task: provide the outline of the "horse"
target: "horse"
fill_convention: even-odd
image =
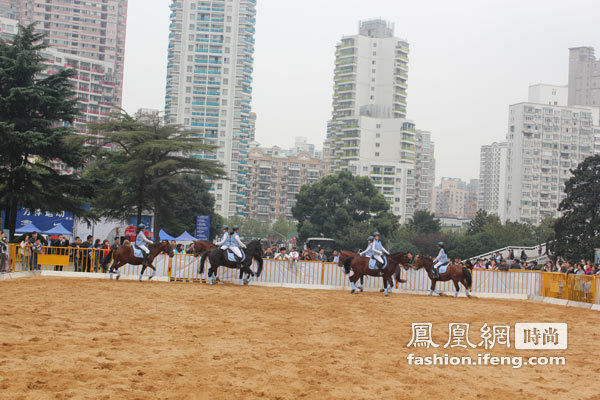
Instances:
[[[139,276],[139,280],[141,283],[143,274],[147,266],[153,269],[153,273],[149,278],[150,281],[156,274],[156,269],[152,264],[155,257],[161,253],[165,253],[172,257],[174,256],[173,248],[168,241],[164,240],[159,243],[153,243],[148,246],[150,253],[147,258],[146,263],[144,263],[143,258],[135,257],[133,247],[129,241],[125,240],[122,245],[117,248],[113,255],[113,262],[109,270],[110,275],[110,279],[113,279],[113,274],[116,270],[118,273],[115,279],[119,280],[121,274],[119,268],[126,264],[137,265],[143,264],[143,266]]]
[[[247,244],[246,250],[244,248],[245,257],[244,261],[242,261],[239,276],[239,281],[240,285],[249,283],[256,275],[257,279],[261,274],[263,266],[262,251],[262,245],[260,240],[253,240]],[[217,271],[220,266],[223,266],[234,269],[239,268],[236,262],[229,261],[227,254],[227,250],[223,250],[219,248],[204,253],[201,258],[199,274],[204,273],[205,262],[208,257],[211,267],[208,272],[208,279],[210,286],[217,277]],[[253,260],[256,260],[258,265],[257,273],[255,275],[250,267]]]
[[[472,277],[471,270],[465,266],[453,264],[448,265],[446,272],[439,274],[439,278],[434,278],[433,271],[433,260],[431,257],[416,255],[414,262],[414,269],[418,270],[424,267],[432,283],[430,289],[429,296],[435,293],[441,296],[443,293],[435,289],[437,281],[447,281],[452,280],[456,290],[454,297],[457,297],[460,289],[459,282],[465,286],[467,297],[472,297],[469,292],[472,285]]]
[[[343,266],[346,274],[353,270],[353,275],[349,278],[351,283],[352,289],[350,293],[357,294],[360,289],[355,283],[365,275],[374,276],[380,276],[380,269],[374,270],[369,268],[370,257],[363,257],[358,254],[346,251],[340,251],[340,257],[339,266]],[[386,267],[382,269],[384,286],[383,292],[386,297],[394,285],[393,277],[395,276],[401,284],[407,281],[401,280],[397,270],[402,262],[408,262],[407,254],[400,252],[387,256],[387,263]]]
[[[193,254],[196,258],[201,255],[202,255],[208,251],[213,250],[218,248],[215,244],[209,241],[202,240],[198,240],[193,242]]]

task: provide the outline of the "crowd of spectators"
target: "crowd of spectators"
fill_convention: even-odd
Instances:
[[[291,251],[288,253],[286,246],[273,245],[266,248],[263,253],[263,258],[270,259],[281,260],[304,261],[313,260],[313,256],[315,261],[328,262],[339,262],[339,253],[336,249],[328,256],[323,248],[314,253],[314,256],[309,251],[300,251],[294,246],[291,247]]]
[[[600,264],[594,265],[591,261],[582,259],[578,262],[574,262],[568,261],[560,257],[555,261],[549,260],[543,263],[539,263],[535,260],[527,261],[527,256],[523,250],[519,259],[515,258],[511,250],[506,260],[499,252],[487,259],[477,259],[473,265],[473,269],[487,269],[503,271],[514,270],[523,270],[549,272],[553,272],[571,274],[589,275],[600,274]],[[538,249],[538,256],[541,256],[541,246]]]

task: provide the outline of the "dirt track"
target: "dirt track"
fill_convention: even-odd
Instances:
[[[246,399],[250,398],[311,399],[463,398],[600,399],[600,388],[597,377],[600,372],[599,312],[529,302],[440,298],[394,294],[388,298],[374,292],[355,296],[339,291],[317,291],[224,285],[148,283],[48,278],[31,278],[0,283],[0,398],[138,398],[175,398]],[[409,350],[406,346],[411,339],[411,322],[433,322],[434,341],[441,345],[438,354],[448,353],[453,356],[476,355],[484,350],[440,349],[448,339],[448,322],[470,322],[472,342],[479,342],[479,328],[484,324],[513,324],[517,322],[569,322],[569,350],[562,352],[548,352],[544,355],[566,355],[567,366],[524,367],[518,370],[508,366],[423,367],[409,366],[406,359],[408,353],[431,355],[433,350]],[[516,351],[512,342],[510,349],[489,351],[495,356],[542,355],[538,352]]]

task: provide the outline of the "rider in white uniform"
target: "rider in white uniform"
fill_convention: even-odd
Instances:
[[[228,230],[229,229],[227,225],[226,225],[222,227],[222,237],[220,242],[215,243],[217,247],[219,247],[223,250],[227,250],[230,238]]]
[[[444,242],[440,242],[437,244],[439,251],[438,255],[433,261],[435,264],[433,268],[433,274],[436,279],[439,278],[439,272],[438,268],[443,265],[447,264],[449,261],[448,257],[445,252],[445,244]]]
[[[373,236],[369,236],[367,240],[368,240],[368,245],[366,249],[358,255],[362,256],[371,257],[375,254],[374,253],[372,248],[373,244]]]
[[[234,225],[233,229],[233,233],[230,239],[229,249],[231,249],[236,256],[238,260],[238,263],[240,263],[242,258],[242,253],[240,249],[240,247],[245,249],[246,245],[241,241],[238,231],[239,231],[239,227]]]
[[[138,232],[136,236],[135,244],[138,248],[142,250],[143,254],[143,263],[146,263],[147,258],[150,252],[146,244],[152,244],[153,242],[147,238],[144,232],[145,226],[146,225],[140,224],[138,227]]]
[[[382,258],[382,254],[390,255],[390,254],[383,246],[380,240],[379,239],[379,232],[375,232],[373,235],[374,238],[372,247],[374,252],[374,253],[373,257],[377,260],[380,270],[382,270],[384,265],[384,262]]]

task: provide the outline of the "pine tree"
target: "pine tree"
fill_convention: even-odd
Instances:
[[[69,211],[78,216],[87,215],[81,207],[91,195],[92,187],[78,176],[61,174],[51,167],[52,162],[59,161],[72,168],[80,169],[86,161],[86,151],[83,144],[84,139],[77,135],[71,125],[77,113],[75,94],[70,79],[76,73],[70,68],[45,77],[41,74],[46,68],[41,52],[48,46],[42,43],[44,35],[35,32],[34,25],[20,28],[12,42],[0,42],[0,205],[5,210],[6,226],[13,236],[16,225],[17,212],[20,207],[39,208],[45,211]]]

